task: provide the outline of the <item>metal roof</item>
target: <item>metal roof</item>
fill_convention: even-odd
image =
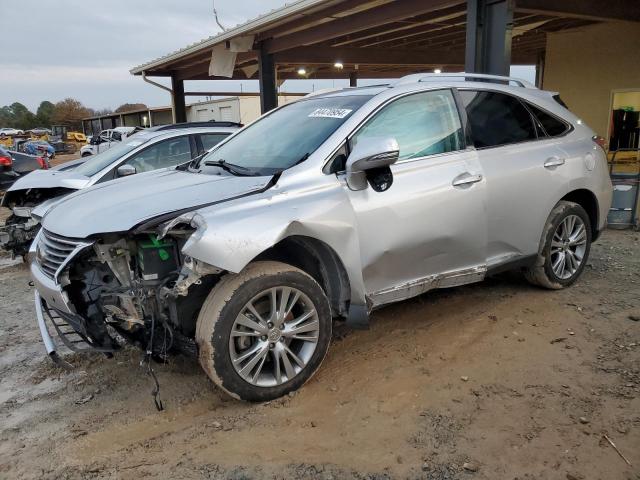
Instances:
[[[135,67],[130,70],[130,74],[138,75],[147,70],[183,57],[192,53],[214,46],[232,38],[243,35],[252,33],[268,25],[271,26],[279,21],[284,19],[289,20],[291,16],[303,11],[307,11],[318,5],[336,3],[335,1],[329,0],[299,0],[290,4],[286,4],[282,7],[256,17],[232,28],[168,54],[141,65]]]
[[[257,79],[259,49],[273,56],[279,81],[294,78],[346,78],[352,73],[362,78],[393,78],[417,71],[435,68],[456,72],[463,65],[466,40],[466,0],[298,0],[211,37],[131,69],[133,75],[171,76],[179,80],[228,79],[208,76],[213,47],[241,37],[254,36],[253,50],[237,54],[232,79]],[[581,0],[577,2],[559,2],[555,0],[516,0],[513,18],[511,64],[534,64],[544,55],[547,34],[606,21],[640,21],[640,9],[636,0],[607,0],[607,8],[603,10],[601,0]],[[306,67],[303,74],[298,73],[299,67]],[[337,69],[336,62],[343,65]]]

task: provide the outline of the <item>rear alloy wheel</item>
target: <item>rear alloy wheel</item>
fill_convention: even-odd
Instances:
[[[591,243],[591,227],[590,220],[585,210],[578,204],[572,202],[560,201],[550,215],[545,230],[536,264],[525,271],[525,276],[531,283],[551,289],[559,289],[570,285],[575,282],[582,272],[589,255]]]
[[[331,335],[331,316],[328,301],[322,289],[312,277],[294,267],[276,262],[255,262],[240,273],[227,275],[216,285],[205,302],[198,319],[196,338],[199,348],[199,359],[203,368],[215,383],[236,398],[252,401],[264,401],[279,397],[302,386],[318,368],[327,351]]]

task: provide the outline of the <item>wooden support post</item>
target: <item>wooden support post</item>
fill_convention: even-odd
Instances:
[[[274,59],[272,54],[267,53],[265,46],[261,44],[258,56],[260,97],[261,111],[263,114],[277,107],[277,87],[275,65]]]
[[[172,90],[172,103],[173,123],[183,123],[187,121],[186,114],[186,110],[184,90],[184,81],[178,78],[173,74],[171,78]]]

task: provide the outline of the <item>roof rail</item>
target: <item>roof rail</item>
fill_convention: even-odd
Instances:
[[[485,80],[501,81],[508,84],[512,82],[518,86],[524,88],[528,88],[537,89],[537,87],[529,82],[521,79],[512,77],[486,74],[460,72],[458,73],[431,73],[413,74],[405,76],[399,79],[393,86],[401,85],[419,82],[434,81],[438,81],[444,79],[460,78],[460,81],[473,81],[477,79],[480,81]]]

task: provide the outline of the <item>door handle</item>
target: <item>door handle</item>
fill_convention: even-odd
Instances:
[[[484,178],[481,174],[473,174],[466,172],[454,178],[451,184],[455,187],[467,185],[479,182]]]
[[[559,166],[564,165],[566,159],[555,156],[549,158],[545,161],[544,166],[546,168],[551,168]]]

